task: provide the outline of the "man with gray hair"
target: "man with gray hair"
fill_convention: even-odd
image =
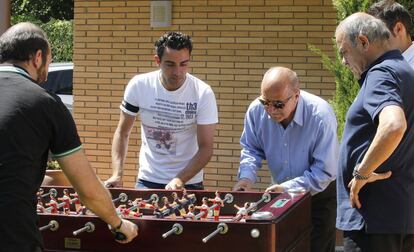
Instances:
[[[362,251],[389,252],[414,251],[414,168],[414,148],[412,144],[414,140],[414,86],[412,82],[414,78],[414,72],[398,50],[392,50],[389,40],[390,32],[382,21],[364,13],[355,13],[341,22],[336,30],[336,42],[344,64],[348,66],[359,81],[361,88],[355,100],[349,109],[340,149],[337,184],[338,198],[337,228],[344,230],[344,251]]]

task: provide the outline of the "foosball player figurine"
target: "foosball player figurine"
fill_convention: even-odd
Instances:
[[[214,205],[215,203],[215,206],[213,210],[214,220],[217,221],[219,220],[220,211],[221,207],[225,206],[223,201],[220,197],[220,195],[218,191],[216,191],[215,194],[215,198],[213,199],[208,199],[211,203],[212,201]]]
[[[37,213],[44,213],[45,211],[45,209],[42,201],[42,197],[40,196],[38,196],[37,199]]]
[[[243,207],[239,207],[238,205],[234,204],[234,207],[238,210],[235,217],[231,220],[234,221],[240,221],[245,220],[245,219],[248,215],[247,209],[249,208],[250,204],[249,202],[245,202]]]
[[[154,212],[153,210],[153,215],[157,217],[158,218],[163,218],[162,212],[161,211],[157,202],[153,202]]]
[[[128,200],[128,205],[133,206],[127,210],[129,210],[129,216],[138,217],[142,216],[142,213],[140,213],[140,203],[135,200],[134,201]]]
[[[127,208],[125,204],[122,204],[117,207],[117,212],[123,217],[139,217],[141,214],[131,210]]]
[[[164,204],[162,208],[160,208],[160,212],[161,211],[163,216],[170,216],[170,218],[174,220],[176,219],[176,215],[172,206],[169,202],[167,197],[165,196],[163,197],[162,198],[163,204]]]
[[[200,213],[202,213],[200,219],[202,220],[207,218],[208,214],[208,210],[209,208],[208,203],[208,199],[207,197],[203,197],[202,200],[202,205],[200,206],[195,206],[195,209],[199,209]]]
[[[68,189],[63,189],[63,195],[60,199],[59,197],[58,200],[64,202],[63,208],[63,212],[66,214],[70,214],[70,206],[71,200]]]
[[[182,217],[183,217],[187,214],[185,210],[184,205],[187,201],[188,200],[183,200],[179,198],[177,193],[175,192],[172,193],[173,200],[173,204],[172,204],[176,210],[176,214],[178,214]]]
[[[76,213],[79,215],[88,215],[88,208],[87,210],[86,206],[81,205],[79,210],[80,211]]]
[[[51,214],[55,214],[58,213],[58,204],[55,198],[51,193],[50,195],[50,199],[49,203],[46,203],[46,206],[49,206],[51,208],[50,212]]]
[[[182,190],[182,200],[186,200],[187,202],[187,204],[191,204],[195,203],[195,194],[188,194],[187,190],[184,187]]]
[[[148,203],[141,198],[136,198],[134,201],[130,202],[130,205],[137,206],[139,208],[150,209],[154,209],[154,205],[149,203]]]
[[[128,217],[128,209],[127,209],[125,204],[123,204],[119,205],[116,209],[116,210],[120,216],[121,215],[123,217]]]
[[[73,202],[75,206],[75,210],[77,214],[79,214],[82,208],[81,201],[80,202],[78,194],[75,191],[74,193],[68,194],[73,197]]]
[[[184,216],[182,216],[186,219],[189,218],[187,219],[195,220],[195,215],[194,210],[195,212],[195,206],[192,204],[191,203],[188,207],[188,213]]]
[[[39,196],[41,197],[42,196],[44,192],[43,188],[39,188],[38,193],[37,191],[36,196],[40,197]]]

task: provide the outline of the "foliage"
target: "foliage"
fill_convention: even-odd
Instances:
[[[365,11],[371,4],[371,0],[333,0],[333,4],[337,11],[337,16],[339,21],[343,20],[344,19],[348,16],[356,12],[363,11]]]
[[[47,161],[47,165],[46,169],[51,170],[59,170],[61,169],[59,164],[57,160],[49,160]]]
[[[325,54],[315,47],[309,44],[309,49],[315,53],[321,56],[323,65],[326,69],[333,73],[335,77],[336,89],[333,98],[330,102],[336,114],[338,123],[338,137],[341,138],[344,126],[345,125],[346,113],[350,105],[351,105],[359,90],[359,84],[349,69],[342,64],[342,60],[340,56],[334,39],[333,44],[335,51],[335,58],[331,59],[327,54]],[[370,6],[371,2],[370,0],[333,0],[333,4],[337,11],[338,22],[342,20],[353,13],[366,10]]]
[[[53,62],[67,62],[72,61],[73,47],[73,20],[68,20],[68,18],[73,18],[73,0],[56,0],[52,1],[38,0],[16,0],[12,2],[12,11],[11,24],[27,21],[34,23],[41,27],[46,33],[52,48]]]
[[[335,50],[335,58],[332,59],[315,47],[309,44],[309,49],[315,53],[321,56],[321,60],[325,68],[334,74],[336,85],[336,90],[332,100],[330,102],[334,109],[338,122],[338,137],[341,138],[345,122],[347,110],[352,103],[359,90],[359,84],[350,71],[341,62],[341,58],[335,45],[335,41],[333,39],[333,43]],[[338,21],[342,20],[353,13],[366,10],[375,1],[367,0],[332,0],[337,13]],[[397,2],[406,7],[414,18],[414,2],[411,0],[399,0]],[[414,24],[410,33],[414,38]]]
[[[397,2],[404,6],[410,13],[413,19],[414,19],[414,1],[412,0],[398,0]],[[411,37],[414,38],[414,24],[413,24],[410,31]]]
[[[13,15],[20,16],[31,16],[32,19],[41,21],[43,23],[47,23],[52,19],[69,20],[73,20],[74,6],[74,0],[52,0],[54,1],[46,0],[13,0],[11,3],[11,7]]]
[[[342,64],[342,63],[337,49],[335,45],[336,57],[333,59],[329,58],[326,54],[322,53],[321,50],[312,45],[309,45],[309,49],[322,57],[322,62],[325,68],[334,74],[335,78],[336,86],[336,90],[332,100],[330,100],[331,105],[332,105],[336,115],[338,123],[338,137],[341,138],[346,118],[346,113],[350,105],[351,105],[359,90],[359,85],[352,73],[349,69]]]
[[[73,21],[57,20],[51,20],[47,23],[41,25],[42,29],[45,31],[52,46],[53,61],[58,62],[68,62],[72,61],[73,47]]]

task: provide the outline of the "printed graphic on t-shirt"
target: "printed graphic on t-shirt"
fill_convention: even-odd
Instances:
[[[154,104],[150,106],[149,110],[145,110],[141,111],[142,124],[145,134],[148,146],[154,152],[166,155],[176,155],[176,150],[177,138],[181,132],[182,133],[191,128],[195,123],[197,108],[197,103],[171,101],[159,98],[155,98]]]
[[[171,130],[159,128],[149,127],[145,125],[142,126],[144,126],[145,134],[147,138],[147,142],[152,151],[162,154],[167,155],[167,154],[174,155],[176,152],[176,142],[175,135]]]

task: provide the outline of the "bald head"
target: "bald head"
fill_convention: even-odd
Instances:
[[[299,86],[299,81],[296,73],[288,68],[282,67],[272,67],[264,75],[261,86],[261,96],[259,101],[264,107],[269,116],[275,121],[282,124],[284,128],[292,121],[300,95]]]
[[[45,61],[49,51],[49,44],[47,40],[47,37],[43,30],[37,26],[31,23],[27,22],[22,22],[24,23],[19,23],[9,28],[6,32],[1,35],[0,40],[0,63],[8,62],[9,63],[16,63],[26,61],[30,59],[35,55],[38,50],[41,50],[43,59]]]
[[[294,90],[299,88],[299,81],[296,73],[290,69],[289,68],[281,67],[271,67],[265,74],[263,78],[261,86],[261,90],[262,94],[267,91],[270,90],[284,90],[287,88],[291,89],[289,90]]]
[[[361,35],[367,37],[369,43],[373,43],[377,42],[382,43],[387,41],[390,36],[390,32],[384,23],[380,20],[366,13],[360,12],[351,15],[341,21],[336,30],[335,36],[337,38],[341,37],[349,40],[353,46],[356,46],[358,37]]]

